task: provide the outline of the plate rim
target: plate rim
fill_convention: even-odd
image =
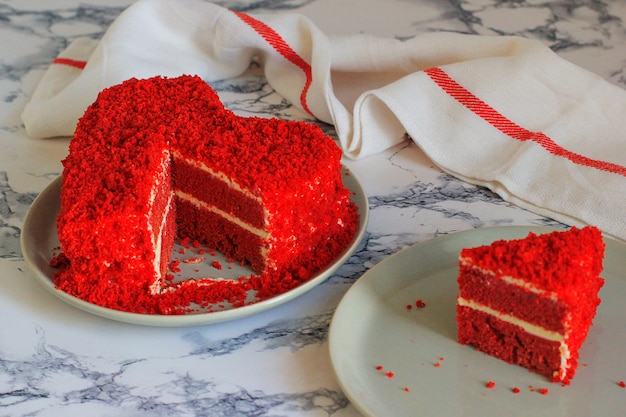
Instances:
[[[568,225],[563,227],[528,225],[511,225],[507,226],[492,226],[482,227],[450,233],[410,245],[391,255],[372,267],[361,276],[343,296],[334,312],[329,326],[328,337],[328,346],[331,365],[335,378],[341,390],[355,408],[366,417],[381,417],[360,400],[359,396],[353,391],[352,387],[347,384],[338,362],[341,360],[340,348],[336,346],[341,333],[337,329],[339,320],[345,313],[346,305],[354,295],[361,291],[361,287],[371,285],[370,281],[377,278],[377,269],[386,267],[398,258],[427,245],[438,245],[447,240],[463,238],[478,232],[487,232],[494,241],[500,239],[512,239],[517,237],[508,237],[499,235],[512,233],[522,237],[529,232],[540,234],[556,231],[563,231],[569,229]],[[626,253],[626,242],[619,241],[603,233],[603,239],[609,250],[617,249]],[[626,281],[626,277],[620,275],[619,279]],[[476,243],[476,247],[484,243]]]
[[[238,319],[262,312],[292,300],[308,292],[325,281],[354,254],[365,236],[369,219],[369,207],[367,195],[360,181],[353,171],[342,164],[342,177],[344,184],[349,191],[351,200],[357,207],[359,215],[359,225],[350,245],[324,270],[300,285],[276,296],[255,303],[220,311],[174,315],[146,314],[122,311],[100,306],[86,301],[57,289],[49,276],[38,267],[33,252],[40,242],[31,240],[32,230],[36,224],[40,210],[46,209],[44,205],[50,198],[57,198],[60,192],[62,175],[58,176],[40,192],[31,205],[25,217],[20,236],[20,244],[23,257],[32,275],[45,289],[57,298],[69,305],[94,315],[120,322],[140,325],[160,327],[182,327],[211,324]],[[56,234],[56,223],[52,226],[52,232]],[[52,252],[47,255],[52,256]]]

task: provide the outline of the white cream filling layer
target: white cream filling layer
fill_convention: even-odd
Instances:
[[[174,195],[170,193],[161,222],[159,226],[159,231],[156,235],[156,239],[153,243],[155,249],[155,253],[154,266],[156,276],[158,277],[156,281],[150,286],[150,290],[152,294],[158,294],[161,290],[161,283],[163,278],[161,272],[162,247],[163,237],[164,232],[171,207],[172,202]]]
[[[520,319],[514,316],[500,312],[480,303],[460,297],[457,300],[458,305],[471,308],[496,317],[508,323],[516,325],[520,327],[528,333],[541,338],[552,341],[563,342],[565,339],[564,335],[558,332],[548,330],[540,326],[535,325]]]
[[[175,195],[180,198],[189,202],[196,206],[217,214],[247,231],[256,235],[265,240],[270,235],[267,231],[254,227],[238,218],[233,216],[228,213],[202,201],[190,195],[179,190],[175,190]]]
[[[169,195],[161,221],[156,234],[154,231],[151,222],[148,220],[153,217],[154,204],[157,195],[167,174],[168,161],[170,160],[170,152],[164,149],[160,163],[161,167],[160,175],[154,183],[151,190],[150,199],[150,209],[147,216],[148,222],[148,230],[152,237],[152,245],[154,249],[155,257],[153,261],[153,265],[156,279],[154,283],[149,287],[152,294],[160,293],[162,276],[161,271],[162,245],[163,235],[172,201],[173,199],[173,194]]]

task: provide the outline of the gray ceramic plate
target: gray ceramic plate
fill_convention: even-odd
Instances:
[[[56,226],[56,218],[60,208],[60,197],[61,181],[58,177],[38,196],[30,208],[25,220],[21,238],[22,251],[25,259],[37,280],[56,297],[73,306],[96,315],[123,322],[145,325],[160,326],[186,326],[206,324],[235,319],[251,315],[285,303],[309,291],[327,279],[354,253],[365,234],[369,211],[366,194],[353,173],[343,176],[346,187],[352,191],[352,200],[357,205],[360,216],[360,224],[351,244],[331,265],[303,284],[278,296],[253,304],[235,308],[227,306],[220,306],[218,311],[199,310],[185,315],[151,315],[122,312],[92,304],[56,289],[52,281],[55,270],[49,266],[49,261],[55,250],[59,245]],[[234,278],[253,273],[248,268],[235,264],[230,264],[219,253],[204,262],[197,264],[180,263],[185,269],[182,275],[189,276],[196,274],[201,277],[213,276],[217,273],[224,278]],[[172,252],[174,258],[180,257],[181,246],[176,244]],[[215,261],[225,266],[218,272],[210,265]],[[190,255],[188,251],[185,256],[189,259]]]
[[[329,339],[331,360],[340,385],[354,406],[366,416],[424,416],[482,416],[567,416],[623,416],[626,402],[626,390],[618,384],[626,377],[626,244],[610,239],[604,239],[607,245],[603,273],[605,284],[601,292],[602,301],[593,326],[580,354],[580,367],[569,387],[551,383],[545,378],[458,344],[456,340],[455,302],[458,293],[456,284],[458,255],[461,248],[487,244],[495,240],[523,237],[531,230],[537,233],[555,230],[541,227],[498,227],[480,229],[448,235],[412,246],[388,258],[363,275],[350,289],[339,304],[331,324]],[[423,300],[425,308],[415,308],[416,300]],[[492,389],[485,386],[490,380],[496,384]],[[544,396],[539,392],[543,387],[549,390]]]

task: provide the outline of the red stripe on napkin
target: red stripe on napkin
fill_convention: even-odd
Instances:
[[[71,66],[80,69],[84,69],[87,63],[86,61],[72,60],[74,59],[64,58],[55,58],[52,63],[54,64],[58,64]]]
[[[620,175],[626,176],[626,167],[605,161],[595,160],[568,150],[555,143],[551,138],[541,132],[533,132],[522,127],[507,118],[459,84],[440,68],[430,68],[424,72],[442,89],[453,98],[506,135],[517,140],[524,141],[530,140],[538,144],[555,156],[563,157],[577,164]]]
[[[279,54],[298,67],[304,72],[306,79],[305,84],[300,96],[300,101],[302,106],[305,111],[314,116],[307,103],[307,94],[312,82],[312,72],[310,64],[305,61],[279,34],[266,24],[254,18],[247,14],[240,12],[234,11],[232,12],[247,24],[265,39]]]

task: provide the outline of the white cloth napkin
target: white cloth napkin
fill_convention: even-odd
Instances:
[[[346,157],[359,158],[377,153],[403,142],[405,132],[445,171],[474,184],[486,186],[508,201],[535,212],[572,225],[594,224],[609,234],[626,240],[626,93],[597,76],[560,58],[540,42],[517,37],[491,37],[441,33],[424,34],[407,41],[363,35],[332,37],[323,34],[307,17],[291,14],[252,15],[240,13],[198,0],[139,0],[118,17],[99,42],[82,38],[72,43],[50,66],[22,114],[27,133],[35,137],[70,136],[79,118],[101,89],[133,77],[170,76],[197,74],[209,81],[231,78],[243,73],[255,57],[262,63],[267,80],[277,92],[318,119],[334,124]]]

